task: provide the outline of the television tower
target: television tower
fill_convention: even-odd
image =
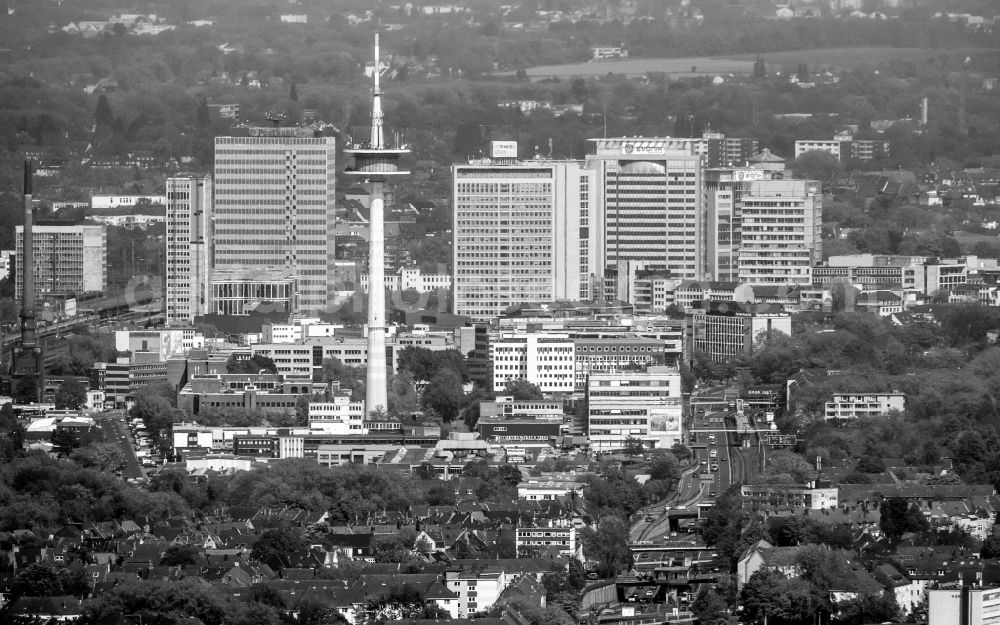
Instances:
[[[401,171],[398,166],[401,156],[410,152],[406,146],[395,140],[391,146],[386,144],[381,106],[379,35],[375,33],[371,128],[368,142],[351,141],[344,153],[353,157],[353,166],[344,171],[348,175],[359,178],[369,186],[371,196],[370,213],[368,312],[368,367],[366,381],[366,412],[370,413],[379,409],[387,410],[387,372],[385,343],[386,321],[385,315],[384,224],[384,183],[391,177],[407,175],[409,171]]]

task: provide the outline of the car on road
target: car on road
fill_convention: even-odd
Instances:
[[[655,519],[652,515],[648,515],[644,518],[647,523],[651,523],[655,521]]]

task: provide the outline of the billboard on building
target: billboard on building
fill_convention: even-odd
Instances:
[[[496,158],[517,158],[517,141],[491,141],[491,157]]]

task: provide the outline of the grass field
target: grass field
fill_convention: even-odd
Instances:
[[[612,60],[605,61],[534,67],[526,70],[531,78],[559,77],[600,76],[610,73],[634,76],[654,72],[663,72],[673,77],[727,74],[747,74],[752,72],[755,55],[735,55],[722,57],[704,57]],[[893,59],[904,59],[923,64],[930,57],[946,54],[960,54],[965,52],[954,50],[949,51],[918,48],[882,48],[854,48],[822,49],[768,53],[762,57],[770,69],[781,66],[793,68],[799,63],[806,63],[810,68],[829,67],[836,69],[848,69],[864,64],[875,66]]]
[[[954,231],[952,237],[964,248],[968,249],[980,242],[984,242],[992,244],[1000,244],[1000,237],[993,235],[973,233],[962,231]]]

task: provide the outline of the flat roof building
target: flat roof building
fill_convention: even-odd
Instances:
[[[594,176],[580,161],[516,161],[512,158],[499,158],[466,165],[453,165],[453,298],[455,314],[468,316],[475,320],[491,320],[508,308],[524,302],[593,299],[592,286],[602,271],[597,255],[600,245],[594,218]]]
[[[215,185],[214,220],[215,266],[220,269],[248,270],[253,272],[278,270],[297,277],[297,309],[307,311],[325,310],[333,304],[332,271],[334,260],[335,179],[336,175],[334,137],[315,137],[310,129],[294,128],[251,128],[248,137],[215,137]]]
[[[33,266],[35,301],[40,302],[46,295],[80,295],[90,292],[102,292],[108,289],[106,226],[100,225],[69,224],[61,225],[50,222],[35,222],[32,228],[34,260]],[[16,264],[15,298],[19,301],[23,299],[23,273],[24,269],[23,226],[15,226]]]

